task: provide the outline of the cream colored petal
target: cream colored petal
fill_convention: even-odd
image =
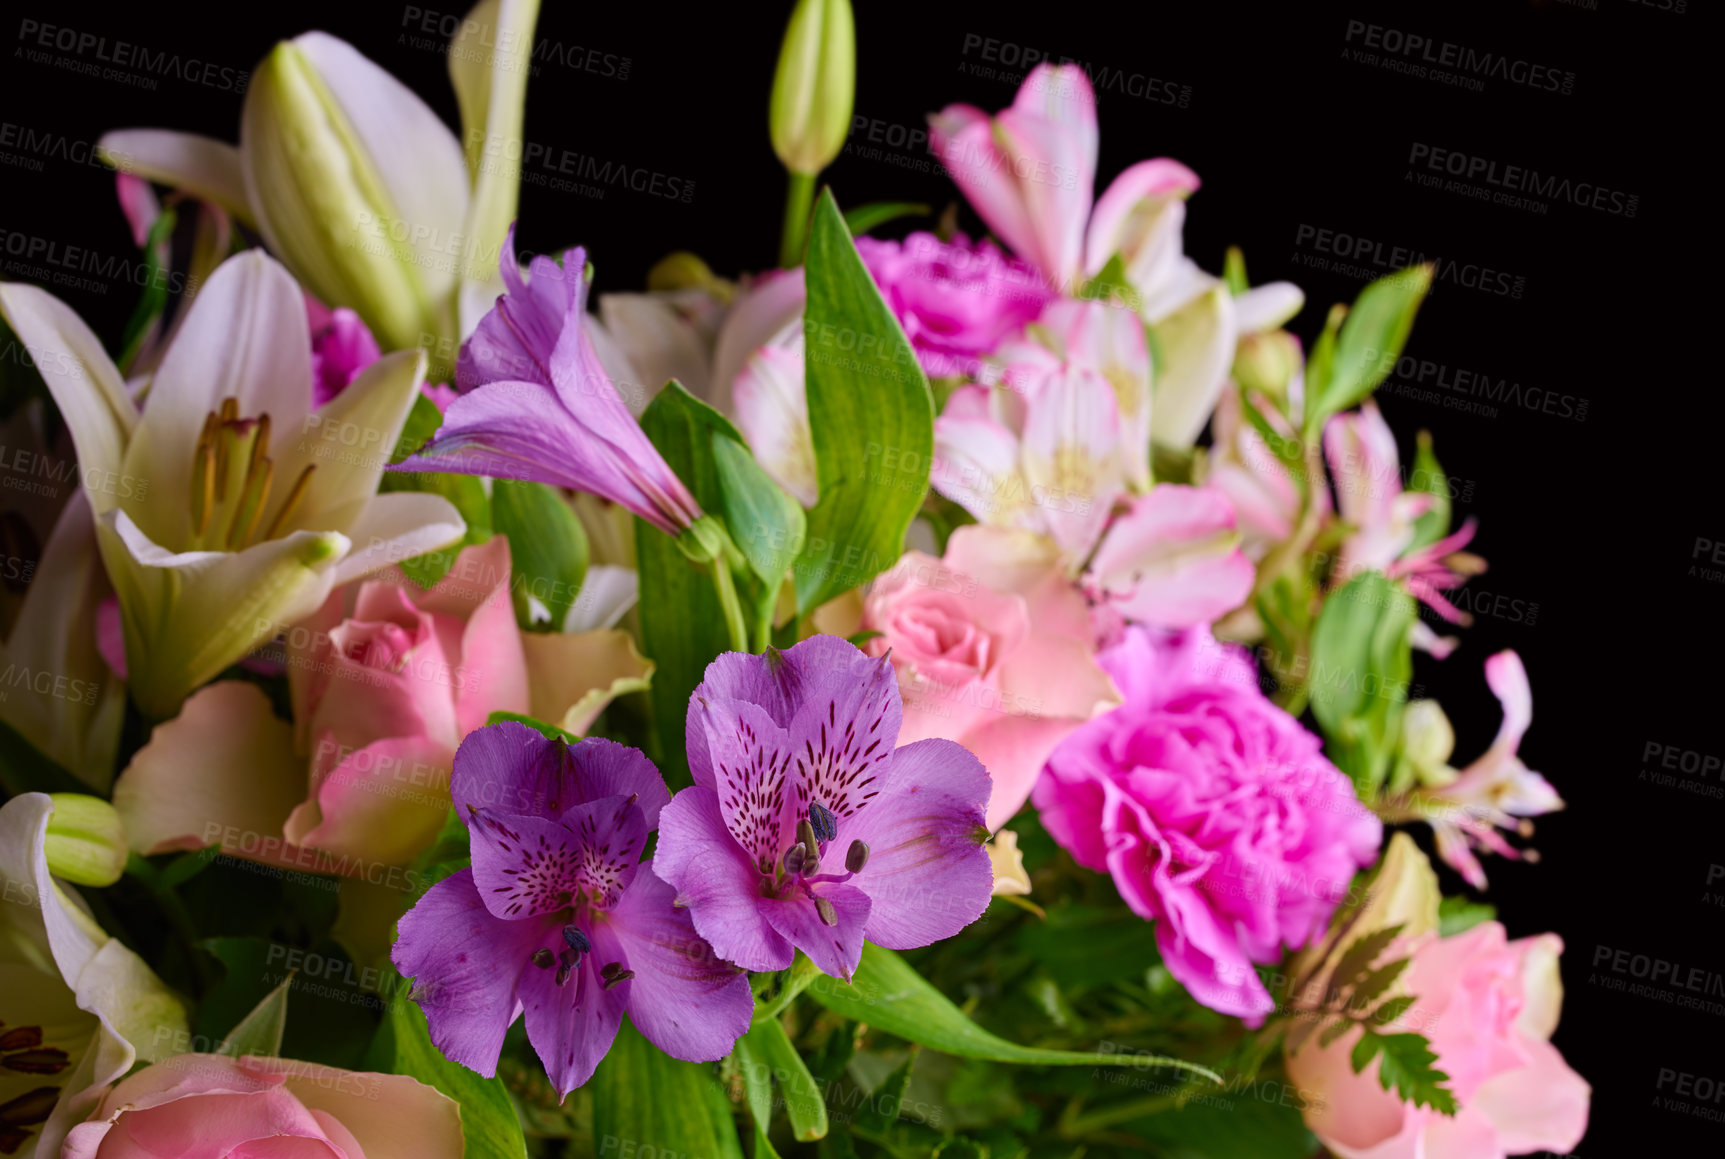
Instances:
[[[47,387],[73,438],[81,479],[95,512],[103,513],[117,504],[126,448],[139,418],[121,375],[92,331],[71,309],[51,294],[31,286],[0,283],[0,315],[18,338]]]
[[[444,497],[423,492],[385,492],[372,497],[348,533],[354,548],[335,568],[335,584],[344,584],[377,570],[455,544],[465,536],[466,527],[458,511]]]
[[[350,539],[336,532],[299,532],[257,544],[241,552],[171,552],[151,541],[122,510],[103,515],[97,529],[104,559],[119,595],[133,699],[148,718],[159,721],[175,714],[186,696],[282,629],[312,612],[326,597],[334,581],[336,567],[349,551]]]
[[[459,105],[463,145],[471,193],[464,233],[470,258],[463,280],[483,280],[495,274],[497,259],[517,212],[526,85],[531,69],[532,37],[538,13],[538,0],[482,0],[458,27],[449,46],[449,71]]]
[[[203,286],[154,375],[145,413],[126,456],[125,472],[148,485],[146,494],[123,504],[133,519],[155,541],[180,551],[192,542],[192,508],[188,497],[197,445],[208,413],[220,409],[226,397],[236,399],[240,418],[272,417],[272,447],[299,434],[309,409],[311,376],[310,341],[302,291],[283,267],[260,250],[248,250],[225,261]],[[275,491],[279,495],[292,480],[279,480]]]
[[[1168,447],[1186,450],[1194,444],[1210,418],[1227,378],[1237,341],[1232,300],[1225,287],[1217,284],[1152,326],[1159,356],[1154,385],[1154,442]]]
[[[298,431],[283,431],[275,458],[283,490],[308,466],[316,467],[304,498],[283,529],[346,531],[357,521],[377,491],[378,482],[394,451],[424,378],[427,356],[420,350],[389,353],[370,366],[329,403],[305,419]]]
[[[1009,829],[1001,829],[987,845],[994,876],[994,884],[992,892],[994,896],[1023,896],[1031,893],[1031,882],[1023,863],[1022,853],[1018,848],[1017,833]]]
[[[295,755],[291,726],[275,715],[267,698],[257,686],[242,681],[223,681],[206,687],[188,699],[178,716],[157,726],[116,782],[113,803],[123,819],[130,848],[143,855],[200,848],[214,844],[256,847],[260,839],[281,836],[285,819],[307,793],[305,762]]]
[[[521,633],[529,678],[529,711],[535,718],[554,724],[578,735],[583,735],[606,705],[617,696],[648,688],[655,665],[640,655],[630,634],[616,628],[569,635],[558,633]]]
[[[245,188],[237,147],[204,136],[159,129],[130,129],[105,133],[97,144],[101,158],[118,169],[184,191],[215,204],[255,229],[255,221]]]
[[[22,682],[13,679],[0,702],[0,716],[49,757],[103,793],[111,782],[125,695],[124,683],[115,676],[97,649],[94,627],[97,606],[110,590],[97,550],[95,528],[86,496],[74,492],[50,536],[10,638],[0,645],[0,669],[13,673],[27,668],[31,678]]]

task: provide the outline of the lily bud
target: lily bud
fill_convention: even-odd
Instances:
[[[50,873],[78,885],[102,887],[114,884],[123,874],[128,855],[126,839],[119,815],[111,804],[96,797],[74,793],[50,793],[54,808],[47,827],[45,851]]]
[[[855,35],[853,14],[849,0],[799,0],[789,20],[775,75],[770,106],[770,133],[775,153],[790,171],[811,177],[834,160],[841,150],[849,130],[855,91]]]
[[[318,32],[277,44],[255,71],[243,107],[240,157],[247,195],[267,245],[311,292],[327,303],[354,308],[388,349],[412,348],[424,333],[440,333],[439,315],[458,272],[449,254],[462,245],[463,218],[467,208],[467,176],[460,146],[423,103],[346,43]]]

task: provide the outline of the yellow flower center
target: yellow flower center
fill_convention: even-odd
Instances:
[[[237,398],[225,397],[219,410],[208,412],[193,455],[190,495],[194,548],[239,551],[257,542],[275,538],[301,503],[316,466],[307,464],[293,484],[272,519],[259,536],[258,528],[271,499],[275,463],[268,455],[272,422],[267,412],[256,418],[239,418]]]

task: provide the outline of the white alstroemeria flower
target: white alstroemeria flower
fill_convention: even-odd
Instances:
[[[142,412],[91,330],[61,301],[34,286],[0,285],[0,312],[27,347],[73,436],[83,488],[96,518],[97,543],[120,603],[131,686],[136,703],[152,720],[172,717],[188,693],[322,603],[331,588],[374,568],[447,545],[461,537],[465,526],[451,503],[420,491],[377,494],[377,484],[424,378],[425,354],[406,351],[382,358],[320,410],[312,411],[310,340],[301,290],[281,266],[255,249],[223,262],[196,297],[151,381]]]
[[[502,289],[495,281],[498,255],[518,204],[524,97],[539,0],[482,0],[453,35],[447,57],[463,126],[459,140],[414,93],[343,40],[315,31],[277,44],[252,76],[244,104],[239,147],[196,135],[150,128],[106,133],[99,148],[111,163],[217,204],[260,232],[273,253],[324,303],[354,309],[389,350],[432,345],[438,361],[453,365],[457,346]]]
[[[46,794],[27,793],[0,808],[0,1022],[6,1038],[0,1048],[0,1154],[25,1158],[55,1156],[66,1132],[95,1108],[106,1086],[123,1076],[141,1056],[151,1061],[186,1048],[188,1031],[185,1007],[136,954],[108,935],[50,875],[45,848],[54,803]]]

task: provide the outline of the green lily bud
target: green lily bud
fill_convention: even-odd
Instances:
[[[248,197],[267,245],[311,292],[328,304],[354,308],[387,349],[413,348],[425,333],[442,332],[440,312],[464,264],[463,218],[468,205],[467,176],[460,145],[423,102],[345,43],[317,32],[277,44],[259,65],[248,89],[242,114],[241,164]]]
[[[78,885],[104,887],[114,884],[122,876],[128,857],[127,843],[119,815],[110,803],[97,797],[74,793],[50,793],[54,808],[47,827],[45,851],[50,873]]]
[[[664,257],[649,270],[647,277],[647,287],[650,292],[673,292],[692,289],[705,291],[720,303],[729,303],[735,295],[735,284],[714,274],[706,263],[698,256],[687,251],[676,251]]]
[[[1302,353],[1297,339],[1285,330],[1275,330],[1246,335],[1239,342],[1233,367],[1233,377],[1247,391],[1266,395],[1279,401],[1286,400],[1288,384],[1301,364]]]
[[[855,32],[850,0],[799,0],[789,20],[775,75],[770,107],[770,131],[774,151],[792,173],[813,176],[837,157],[848,133],[855,95]]]

